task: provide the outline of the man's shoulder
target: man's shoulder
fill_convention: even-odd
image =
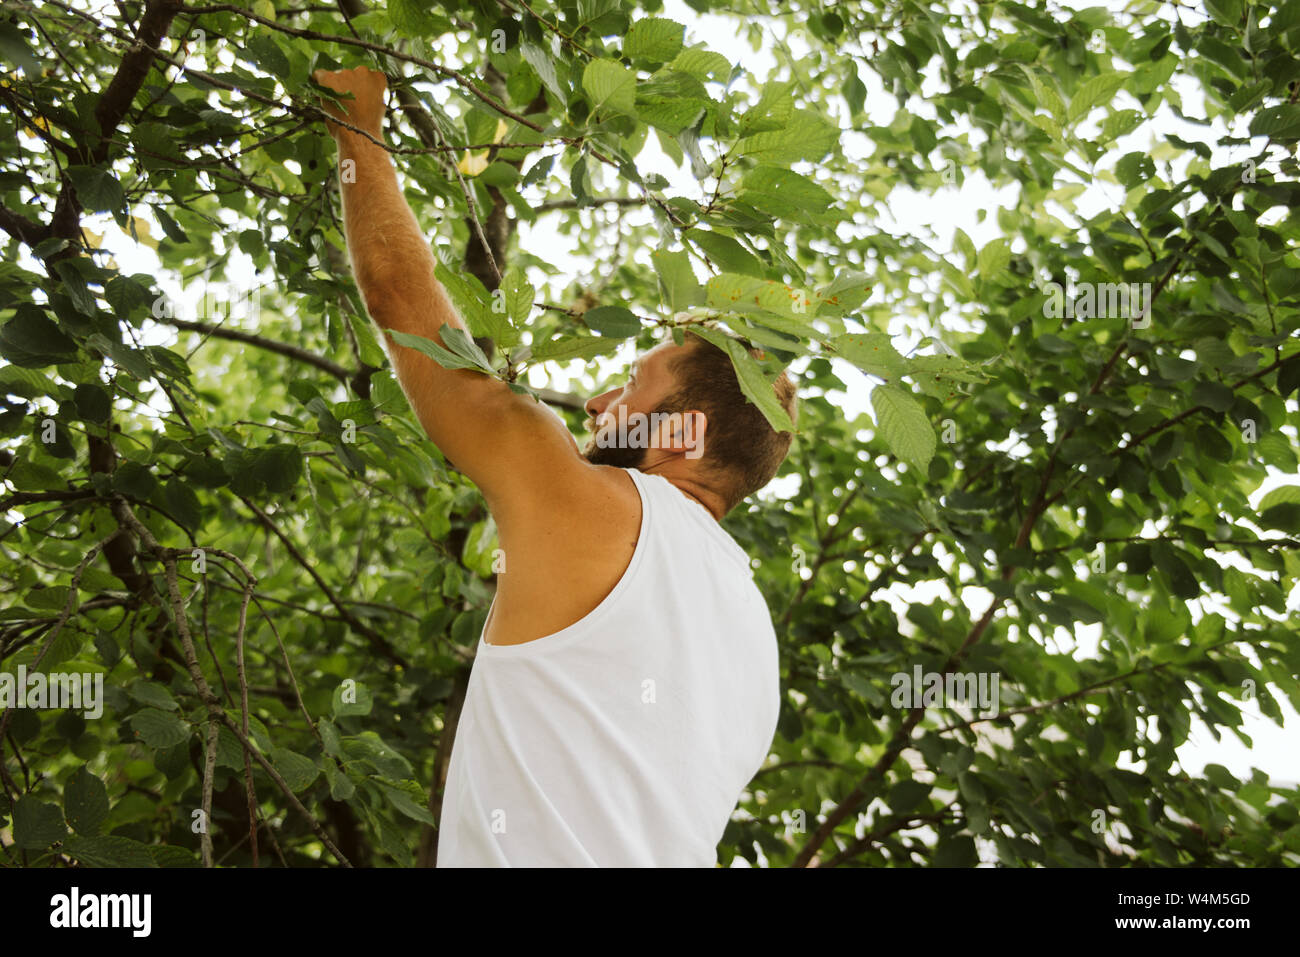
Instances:
[[[553,476],[553,485],[529,505],[514,507],[500,515],[495,507],[493,513],[502,534],[514,539],[525,538],[553,554],[600,551],[604,543],[615,540],[637,542],[642,521],[642,500],[635,481],[626,469],[594,465],[585,461],[566,470],[564,476]]]

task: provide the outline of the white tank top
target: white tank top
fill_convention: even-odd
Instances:
[[[740,795],[766,759],[775,732],[780,704],[777,642],[767,605],[754,583],[747,554],[704,508],[662,477],[628,469],[642,500],[640,533],[630,565],[609,595],[583,619],[546,637],[515,645],[489,645],[480,638],[452,751],[439,827],[437,867],[519,866],[716,867],[716,847]]]

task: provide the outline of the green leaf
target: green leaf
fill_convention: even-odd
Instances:
[[[654,62],[663,63],[672,60],[683,48],[684,25],[668,19],[653,17],[635,21],[624,38],[623,55],[628,58],[643,58]]]
[[[1261,512],[1257,521],[1262,528],[1274,529],[1290,533],[1300,532],[1300,504],[1286,503],[1275,505]]]
[[[777,317],[752,315],[747,318],[739,315],[726,315],[720,318],[737,337],[755,347],[768,349],[776,353],[808,354],[809,350],[801,340],[802,329],[784,332],[771,327],[776,326],[788,327],[797,325],[787,320],[778,320]],[[684,327],[674,327],[675,331],[682,332]],[[779,354],[776,358],[788,358]]]
[[[1235,397],[1233,391],[1226,386],[1219,383],[1208,381],[1199,381],[1194,387],[1192,393],[1192,402],[1197,405],[1203,405],[1217,412],[1224,412],[1231,406]]]
[[[1131,74],[1116,72],[1106,72],[1093,77],[1081,83],[1071,98],[1067,116],[1068,123],[1077,123],[1099,104],[1110,102]]]
[[[0,391],[12,395],[30,399],[45,396],[60,397],[62,388],[49,377],[32,369],[11,365],[0,367]]]
[[[160,749],[170,748],[190,739],[190,728],[177,716],[156,708],[145,708],[130,717],[129,722],[135,733],[151,748]]]
[[[1249,131],[1252,136],[1263,136],[1278,140],[1294,139],[1300,136],[1300,104],[1289,104],[1289,103],[1266,108],[1260,111],[1251,119]]]
[[[793,112],[789,124],[781,129],[759,132],[738,141],[733,148],[734,154],[755,158],[759,163],[775,166],[803,160],[814,162],[821,160],[838,142],[839,130],[817,113],[801,109]]]
[[[979,862],[978,852],[973,837],[969,835],[958,834],[939,840],[932,862],[935,867],[975,867]]]
[[[844,316],[857,310],[869,296],[874,282],[865,272],[845,271],[837,274],[833,281],[817,290],[815,297],[818,303],[817,314],[825,316]]]
[[[1064,104],[1050,81],[1044,78],[1036,68],[1023,64],[1021,68],[1029,78],[1034,91],[1035,98],[1040,105],[1048,110],[1058,127],[1066,120],[1066,114]]]
[[[1215,787],[1231,791],[1235,791],[1242,785],[1225,766],[1215,763],[1208,763],[1203,770],[1204,777]]]
[[[170,479],[162,488],[162,498],[166,508],[186,529],[195,530],[199,529],[202,519],[202,510],[198,497],[183,478]]]
[[[756,133],[778,131],[782,130],[789,126],[794,116],[793,80],[770,80],[763,84],[758,102],[752,105],[740,118],[739,131],[742,137],[747,137]]]
[[[157,866],[150,846],[135,840],[119,836],[74,836],[63,842],[62,850],[86,867],[103,868],[152,868]]]
[[[504,305],[509,318],[514,325],[520,328],[525,327],[535,301],[536,290],[526,279],[521,269],[512,265],[504,274],[501,287],[504,297]],[[512,331],[511,341],[497,340],[497,344],[507,350],[519,342],[520,338],[517,328]],[[499,297],[494,296],[493,309],[496,312]]]
[[[922,407],[910,393],[889,385],[881,385],[872,390],[871,396],[880,435],[899,458],[911,464],[922,473],[926,472],[937,445],[937,439],[933,428]]]
[[[96,835],[109,814],[109,802],[106,788],[100,778],[90,773],[85,765],[75,771],[66,784],[64,791],[64,810],[67,822],[79,835]]]
[[[955,356],[947,355],[915,356],[907,360],[908,367],[907,376],[913,380],[924,393],[946,402],[958,394],[958,383],[977,383],[985,381],[987,377],[975,367]]]
[[[219,727],[218,732],[217,753],[216,762],[218,766],[227,767],[239,771],[244,770],[243,755],[243,745],[230,729],[223,725]]]
[[[531,352],[531,359],[536,361],[569,360],[576,358],[588,359],[600,355],[606,355],[617,349],[617,340],[610,337],[600,336],[574,336],[572,337],[560,337],[534,347]]]
[[[501,189],[513,186],[518,183],[520,177],[518,169],[510,163],[502,161],[494,161],[477,178],[483,185]]]
[[[981,804],[987,802],[987,795],[979,779],[973,772],[963,771],[957,774],[958,786],[964,802],[968,804]]]
[[[1203,424],[1198,427],[1196,432],[1198,449],[1204,454],[1220,462],[1230,462],[1233,456],[1233,447],[1230,441],[1216,428],[1207,424]]]
[[[409,761],[385,742],[374,731],[366,731],[345,739],[344,748],[348,760],[365,761],[375,767],[382,775],[396,779],[410,777],[413,770]]]
[[[256,33],[245,42],[245,50],[250,60],[263,70],[283,80],[288,79],[290,72],[289,60],[271,36],[265,33]]]
[[[582,78],[582,86],[591,99],[593,113],[607,109],[635,116],[636,78],[632,72],[613,60],[595,59],[588,62]]]
[[[1156,566],[1169,578],[1172,593],[1177,597],[1184,600],[1190,600],[1200,595],[1200,584],[1192,570],[1173,547],[1160,547],[1152,549]]]
[[[1175,356],[1160,354],[1155,356],[1156,369],[1163,378],[1173,381],[1182,381],[1193,377],[1198,371],[1201,365],[1195,360],[1190,360]]]
[[[864,334],[847,334],[834,337],[826,343],[840,356],[866,372],[892,382],[906,373],[908,361],[896,351],[889,336],[881,333]]]
[[[319,773],[315,763],[308,758],[291,750],[281,747],[276,747],[271,750],[270,759],[272,764],[294,793],[303,791],[315,780]]]
[[[995,278],[1006,271],[1011,259],[1011,253],[1007,239],[995,239],[983,247],[980,251],[977,258],[977,270],[981,278],[988,279]]]
[[[785,168],[761,165],[749,171],[742,181],[742,190],[737,199],[778,218],[811,223],[821,222],[833,217],[834,200],[826,190],[806,177]]]
[[[913,780],[904,780],[896,784],[891,788],[886,802],[893,812],[900,815],[905,814],[915,809],[927,798],[931,791],[931,785]]]
[[[561,103],[567,103],[570,93],[567,84],[561,81],[555,61],[547,51],[526,39],[521,39],[520,52],[523,58],[533,69],[544,86]]]
[[[629,310],[621,306],[602,306],[587,310],[582,317],[587,326],[602,336],[613,338],[628,338],[636,335],[641,329],[640,320]]]
[[[707,113],[706,109],[700,109],[692,120],[676,133],[676,140],[685,155],[690,159],[692,172],[696,179],[702,183],[714,174],[712,168],[705,158],[699,144],[699,138]],[[659,207],[655,206],[651,209],[657,211]]]
[[[386,358],[376,336],[373,323],[363,315],[355,313],[351,310],[346,310],[347,318],[357,338],[361,361],[378,368],[385,364]]]
[[[1206,8],[1216,21],[1230,27],[1237,27],[1241,22],[1243,10],[1243,0],[1206,0]]]
[[[401,35],[414,39],[432,38],[440,29],[439,19],[434,12],[435,7],[420,0],[389,0],[385,6],[391,26]]]
[[[0,355],[17,365],[34,368],[65,362],[77,354],[77,345],[51,320],[36,305],[24,304],[17,309],[13,318],[0,328]]]
[[[179,706],[167,688],[159,683],[143,680],[137,680],[126,689],[130,697],[144,705],[166,711],[179,711]]]
[[[846,77],[841,89],[852,118],[856,118],[862,114],[865,103],[867,91],[859,76],[855,62],[850,60],[845,64],[846,70]]]
[[[659,279],[662,295],[672,313],[676,313],[698,303],[702,295],[702,289],[691,266],[688,254],[684,251],[653,250],[651,254]]]
[[[153,860],[153,866],[161,868],[199,868],[202,864],[195,853],[185,848],[169,845],[148,845],[147,850]]]
[[[721,54],[699,47],[682,50],[669,65],[670,69],[687,73],[701,80],[711,78],[725,81],[733,70],[729,60]]]
[[[399,345],[414,349],[428,356],[446,369],[468,369],[491,374],[493,371],[487,363],[485,355],[481,361],[476,358],[465,358],[451,351],[433,340],[420,336],[390,330],[386,333]],[[439,330],[445,341],[447,330],[451,327],[444,326]]]
[[[455,326],[443,325],[439,330],[439,334],[445,347],[462,359],[476,363],[481,370],[492,372],[491,364],[486,355],[479,347],[465,330]]]
[[[85,421],[101,423],[108,421],[112,408],[111,399],[107,391],[99,385],[93,384],[81,384],[76,387],[73,399],[78,415]]]
[[[910,373],[927,372],[968,383],[984,382],[989,377],[977,367],[952,354],[914,356],[907,360]]]
[[[356,789],[354,784],[346,775],[339,771],[333,761],[324,761],[323,766],[324,773],[330,789],[330,795],[333,800],[340,801],[346,801],[354,796]]]
[[[350,716],[362,716],[370,714],[373,706],[373,697],[369,688],[364,684],[353,679],[348,679],[354,682],[350,685],[345,682],[341,683],[334,691],[332,701],[332,713],[336,718]]]
[[[742,274],[762,278],[766,277],[767,269],[761,261],[732,237],[716,232],[696,228],[688,230],[682,236],[696,243],[710,259],[725,272]]]
[[[637,114],[641,121],[675,137],[692,128],[706,117],[710,103],[707,99],[692,97],[668,97],[639,92],[637,102]],[[698,154],[698,136],[685,146]]]
[[[1278,394],[1285,399],[1292,392],[1300,388],[1300,355],[1296,355],[1283,363],[1277,374],[1277,384]]]
[[[287,492],[295,486],[303,473],[304,462],[301,450],[293,443],[281,443],[254,451],[248,473],[264,484],[268,492],[275,493]]]
[[[321,736],[322,744],[326,754],[338,757],[342,757],[340,733],[336,725],[329,718],[321,718],[318,722],[318,730]],[[325,762],[326,769],[330,766],[332,762]]]
[[[411,796],[399,788],[385,784],[381,784],[389,800],[396,809],[406,816],[416,821],[435,827],[438,823],[428,809],[416,803]]]
[[[64,171],[75,187],[77,198],[87,212],[114,212],[121,208],[124,201],[124,194],[118,179],[107,166],[70,166]]]
[[[806,324],[812,316],[812,298],[804,291],[783,283],[742,275],[723,273],[709,279],[706,285],[706,303],[715,310],[736,312],[749,315],[765,312],[788,318]]]
[[[473,336],[490,338],[504,349],[508,349],[519,342],[519,332],[510,324],[508,312],[499,312],[492,309],[491,298],[480,281],[469,272],[454,272],[440,262],[435,268],[435,276],[443,285]],[[459,328],[443,324],[438,331],[446,348],[456,351],[447,340],[446,330]]]
[[[146,499],[157,485],[157,479],[147,466],[134,462],[125,462],[112,473],[112,487],[114,491],[140,499]]]
[[[153,211],[167,237],[175,243],[189,243],[188,236],[166,209],[161,206],[154,206]]]
[[[19,798],[12,810],[14,844],[21,850],[39,850],[63,839],[67,833],[62,813],[56,805],[43,802],[29,794]]]
[[[61,611],[65,606],[71,591],[68,586],[51,586],[39,585],[34,587],[25,595],[24,602],[28,607],[39,610]]]
[[[1261,498],[1257,506],[1257,511],[1263,512],[1275,506],[1285,504],[1295,504],[1300,505],[1300,485],[1283,485],[1272,489]]]
[[[749,400],[757,406],[773,429],[779,432],[795,432],[793,423],[776,395],[774,386],[775,376],[770,379],[765,375],[758,361],[734,338],[726,337],[726,349],[736,371],[741,390]]]

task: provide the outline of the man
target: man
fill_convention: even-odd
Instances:
[[[495,519],[506,564],[478,646],[450,760],[439,830],[438,866],[715,866],[716,845],[741,792],[767,757],[780,707],[777,646],[768,608],[753,582],[748,557],[718,523],[728,510],[769,481],[786,454],[792,436],[775,432],[740,390],[727,355],[694,335],[679,347],[667,342],[637,359],[627,383],[586,403],[600,432],[583,453],[559,416],[496,379],[470,370],[450,370],[384,336],[397,376],[422,426],[451,462],[477,485]],[[441,326],[465,327],[434,276],[435,259],[402,195],[388,153],[364,134],[382,140],[384,76],[360,69],[315,74],[323,85],[355,97],[325,109],[359,132],[328,122],[349,175],[341,177],[346,239],[361,295],[379,327],[438,340]],[[783,375],[776,391],[793,418],[794,389]]]

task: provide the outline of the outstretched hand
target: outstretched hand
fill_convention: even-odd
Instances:
[[[352,126],[366,131],[378,139],[382,137],[382,122],[386,112],[384,94],[387,88],[385,74],[360,65],[353,69],[336,71],[318,70],[313,73],[313,78],[321,85],[344,94],[351,93],[355,99],[342,103],[321,99],[321,104],[326,113]],[[337,137],[345,129],[327,119],[326,123],[331,134]]]

